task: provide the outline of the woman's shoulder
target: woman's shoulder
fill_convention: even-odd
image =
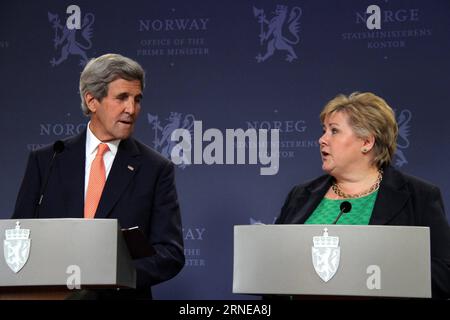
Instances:
[[[406,185],[411,191],[422,192],[440,192],[438,186],[427,180],[423,178],[403,172],[392,167],[387,170],[389,170],[389,176],[395,181],[399,181]]]

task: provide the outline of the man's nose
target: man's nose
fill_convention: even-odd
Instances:
[[[126,103],[125,112],[131,115],[135,114],[136,110],[137,104],[134,99],[130,98],[131,99],[128,99]]]

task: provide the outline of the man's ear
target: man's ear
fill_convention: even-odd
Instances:
[[[89,110],[93,113],[95,113],[98,105],[98,101],[90,92],[86,92],[84,96],[86,104]]]

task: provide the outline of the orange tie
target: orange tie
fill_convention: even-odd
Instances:
[[[84,218],[89,219],[94,218],[101,196],[103,189],[105,184],[106,178],[105,168],[103,158],[104,154],[110,149],[107,144],[102,143],[99,144],[97,153],[94,159],[91,164],[89,180],[86,195],[84,211]]]

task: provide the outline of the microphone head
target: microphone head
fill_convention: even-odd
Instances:
[[[64,142],[60,141],[62,140],[57,140],[53,145],[53,149],[55,153],[61,153],[64,149],[65,147]]]
[[[344,213],[347,213],[351,211],[352,207],[351,203],[347,201],[343,201],[340,206],[340,210]]]

